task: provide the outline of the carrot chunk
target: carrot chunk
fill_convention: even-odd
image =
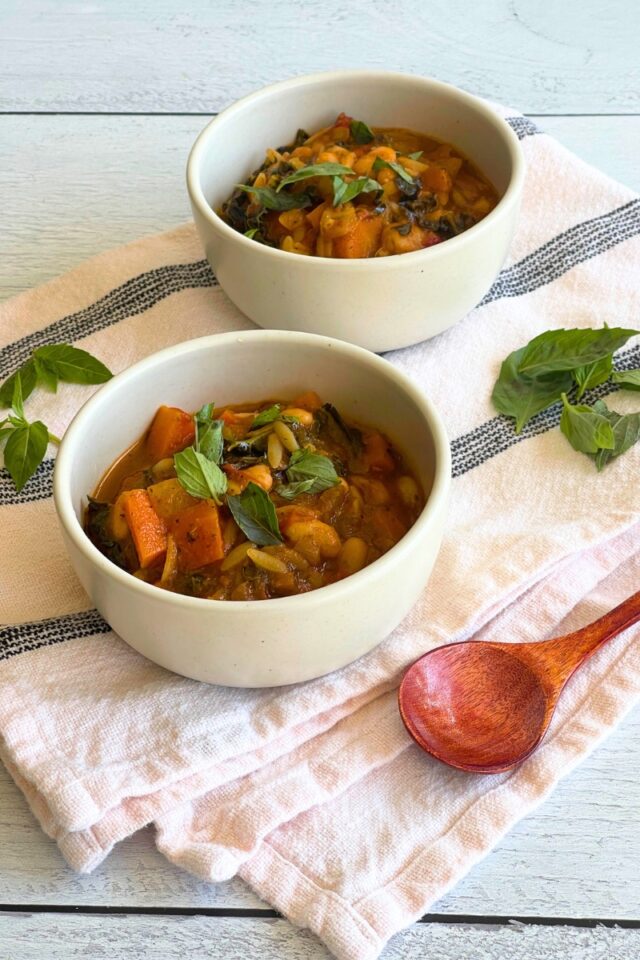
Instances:
[[[140,489],[125,492],[122,496],[122,509],[135,546],[141,568],[145,569],[163,561],[166,553],[167,545],[167,536],[164,523],[155,511],[146,490]]]
[[[394,470],[395,465],[389,450],[389,445],[387,439],[380,433],[376,431],[364,435],[364,440],[365,449],[364,461],[371,470],[376,470],[382,472],[390,472]]]
[[[224,547],[220,525],[218,507],[209,501],[202,501],[174,516],[170,522],[172,532],[178,548],[178,567],[184,572],[190,572],[224,558]]]
[[[181,409],[163,405],[158,409],[153,420],[146,442],[148,453],[154,462],[164,458],[169,457],[192,443],[195,437],[195,427],[193,417]]]

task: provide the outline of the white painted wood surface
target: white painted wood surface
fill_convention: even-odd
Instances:
[[[552,6],[535,0],[486,0],[473,4],[466,0],[404,0],[400,5],[377,0],[276,0],[242,3],[232,0],[184,4],[173,0],[151,0],[61,3],[56,0],[5,0],[0,7],[0,34],[10,55],[0,57],[0,110],[213,112],[262,85],[297,74],[342,67],[370,67],[429,74],[532,113],[625,113],[639,110],[637,39],[640,29],[640,8],[629,0],[565,0]]]
[[[530,0],[436,0],[391,6],[378,0],[237,2],[183,4],[177,0],[85,0],[64,4],[51,0],[5,0],[0,6],[0,299],[35,285],[110,247],[178,224],[190,218],[183,173],[188,147],[210,114],[264,83],[312,70],[369,66],[431,74],[522,110],[568,147],[614,177],[640,190],[637,158],[640,129],[638,38],[640,7],[625,0],[568,0],[553,7]],[[493,853],[431,910],[444,915],[640,919],[640,777],[640,716],[632,717],[535,812],[513,830]],[[150,829],[122,843],[91,877],[75,876],[36,824],[4,770],[0,775],[0,905],[24,906],[258,909],[263,905],[240,881],[209,886],[173,868],[156,852]],[[320,958],[328,955],[315,939],[280,921],[243,917],[88,916],[0,912],[0,960],[157,957],[167,960],[193,953],[209,957]],[[500,960],[634,958],[640,955],[639,932],[622,930],[437,924],[417,926],[396,938],[384,956]]]
[[[188,956],[207,957],[224,956],[225,960],[245,960],[248,956],[265,960],[329,960],[330,954],[312,935],[295,929],[283,920],[205,917],[94,916],[6,914],[0,917],[0,938],[7,960],[160,960],[183,960]],[[530,960],[634,960],[640,954],[640,931],[611,928],[579,929],[568,927],[529,927],[520,925],[418,924],[393,938],[384,952],[385,960]]]

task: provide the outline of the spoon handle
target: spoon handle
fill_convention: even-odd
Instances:
[[[636,622],[640,620],[640,591],[628,598],[619,605],[592,623],[572,633],[552,639],[537,645],[546,662],[555,682],[564,683],[575,670],[584,662],[602,645]]]

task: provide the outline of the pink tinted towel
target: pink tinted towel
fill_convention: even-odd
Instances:
[[[15,547],[0,560],[0,753],[38,818],[74,869],[91,870],[107,855],[114,843],[154,820],[159,847],[171,860],[207,879],[223,879],[237,873],[296,923],[310,927],[344,960],[375,958],[391,935],[416,918],[482,856],[595,745],[639,697],[640,664],[632,629],[594,658],[567,689],[544,747],[516,771],[492,778],[453,773],[414,748],[399,721],[394,692],[407,664],[433,645],[474,635],[506,639],[540,639],[586,622],[638,588],[640,543],[638,473],[640,450],[635,448],[598,474],[588,459],[574,452],[557,429],[557,408],[535,417],[520,436],[490,406],[491,387],[505,355],[548,327],[632,324],[638,313],[637,267],[640,202],[631,193],[578,161],[521,116],[509,116],[527,154],[528,174],[521,221],[505,268],[484,300],[462,323],[433,340],[386,356],[433,397],[452,438],[454,482],[448,530],[431,582],[407,620],[371,654],[337,673],[297,687],[250,692],[210,687],[169,674],[137,655],[108,630],[75,579],[63,549],[51,500],[51,459],[18,495],[4,470],[0,478],[2,535]],[[202,256],[193,228],[189,226],[104,255],[0,308],[0,378],[10,374],[37,344],[65,341],[85,346],[117,371],[151,352],[189,337],[252,326],[226,299]],[[67,387],[54,398],[37,393],[28,400],[28,416],[41,417],[59,435],[87,395],[87,388]],[[640,367],[640,346],[633,340],[617,358],[619,367]],[[620,412],[634,409],[634,394],[617,393],[610,401]]]

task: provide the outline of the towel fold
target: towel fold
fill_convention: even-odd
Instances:
[[[639,445],[598,473],[589,459],[573,451],[558,429],[558,405],[536,416],[520,434],[491,408],[490,393],[504,356],[549,327],[633,326],[640,302],[636,280],[640,242],[640,199],[570,155],[523,117],[507,114],[526,151],[528,170],[521,219],[508,262],[483,302],[464,320],[432,341],[386,355],[436,401],[452,439],[454,484],[447,532],[430,583],[405,621],[376,650],[339,672],[299,686],[263,690],[236,690],[205,685],[176,676],[140,657],[109,630],[81,589],[66,558],[51,499],[52,460],[47,459],[19,494],[4,469],[0,475],[0,520],[5,546],[0,563],[0,754],[42,826],[76,870],[93,870],[117,841],[153,821],[159,848],[170,860],[206,879],[221,880],[238,874],[294,922],[309,927],[343,960],[374,960],[390,936],[422,914],[594,747],[640,696],[640,658],[631,628],[595,656],[568,685],[542,749],[513,772],[490,777],[463,775],[431,760],[413,745],[399,720],[395,690],[408,663],[435,645],[462,639],[537,640],[578,627],[637,590],[640,583]],[[0,306],[0,379],[12,372],[38,344],[66,341],[90,350],[117,371],[156,350],[195,336],[252,327],[218,288],[191,225],[102,255],[44,286]],[[28,416],[42,417],[59,436],[90,390],[67,385],[55,398],[38,391],[28,399]],[[640,367],[640,345],[633,339],[616,359],[620,368]],[[623,413],[638,407],[638,394],[616,393],[610,403]]]

